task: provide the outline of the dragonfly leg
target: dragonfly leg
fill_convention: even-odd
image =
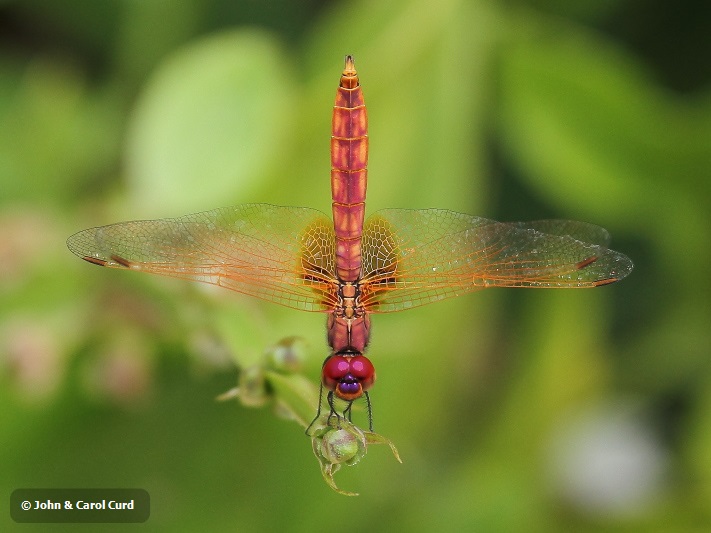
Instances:
[[[320,416],[321,414],[323,395],[323,384],[320,382],[318,398],[319,398],[317,409],[317,412],[314,418],[304,432],[309,436],[309,430]]]
[[[337,420],[337,424],[340,430],[340,421],[341,417],[338,413],[334,404],[334,396],[333,391],[329,391],[327,398],[330,409],[330,412],[328,418],[328,422],[330,426],[330,421],[333,416],[335,416]]]
[[[353,403],[351,400],[348,404],[348,406],[344,409],[343,413],[343,417],[346,418],[350,422],[352,422],[352,407]]]
[[[367,406],[368,419],[369,425],[369,430],[372,434],[373,430],[373,426],[372,407],[368,391],[365,391],[364,394]]]

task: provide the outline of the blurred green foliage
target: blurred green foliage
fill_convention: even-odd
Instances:
[[[710,8],[695,2],[508,0],[244,2],[201,0],[174,2],[8,0],[0,4],[0,405],[0,486],[5,494],[28,487],[141,487],[152,495],[151,531],[311,530],[340,527],[342,518],[373,530],[585,531],[703,531],[711,528],[711,321],[709,260],[711,137]],[[339,471],[338,485],[361,493],[355,504],[324,486],[303,429],[261,410],[213,401],[284,337],[302,336],[308,356],[305,374],[316,384],[326,349],[323,318],[188,284],[93,267],[74,258],[63,245],[67,235],[86,227],[128,219],[159,218],[248,201],[330,209],[328,140],[332,104],[344,53],[355,55],[370,117],[369,212],[385,207],[441,207],[499,219],[571,218],[585,220],[610,229],[614,248],[632,257],[637,269],[624,282],[592,291],[489,291],[405,313],[376,317],[369,356],[377,366],[379,383],[372,391],[376,430],[395,441],[405,464],[398,465],[384,448],[375,448],[357,467]]]

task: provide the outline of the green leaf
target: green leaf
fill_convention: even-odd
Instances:
[[[318,401],[317,388],[308,378],[300,374],[293,374],[287,375],[275,372],[267,371],[266,376],[267,382],[273,391],[277,404],[277,412],[296,421],[300,425],[305,428],[313,418]]]
[[[113,158],[116,113],[111,102],[96,97],[88,88],[82,72],[68,64],[54,63],[41,58],[31,62],[22,71],[4,62],[0,62],[0,205],[12,202],[31,202],[44,208],[74,198],[79,185],[86,181],[89,176],[106,171]]]
[[[279,159],[276,155],[284,151],[281,146],[289,132],[291,118],[289,71],[282,51],[270,35],[254,31],[230,31],[210,37],[181,49],[167,59],[155,73],[140,98],[129,126],[127,156],[128,176],[134,201],[142,210],[154,213],[157,204],[166,212],[190,212],[198,209],[231,204],[248,198],[263,177]]]
[[[503,58],[501,73],[501,125],[505,149],[522,169],[522,174],[530,186],[549,201],[570,211],[594,213],[598,219],[604,217],[627,221],[638,215],[639,201],[679,174],[680,155],[688,144],[694,145],[694,128],[689,116],[651,82],[651,78],[633,57],[600,36],[589,35],[564,25],[550,36],[517,37]]]

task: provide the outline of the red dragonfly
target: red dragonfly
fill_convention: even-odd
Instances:
[[[371,314],[401,311],[490,287],[580,288],[601,286],[620,280],[632,272],[633,264],[627,256],[606,248],[610,235],[602,228],[582,222],[555,220],[521,223],[502,223],[442,209],[384,209],[365,218],[368,146],[366,106],[352,56],[346,56],[333,110],[331,152],[332,219],[315,209],[255,204],[245,204],[174,218],[119,223],[82,231],[68,238],[68,249],[84,260],[100,266],[147,272],[213,284],[295,309],[327,314],[328,343],[332,350],[322,366],[321,397],[325,386],[331,415],[339,416],[334,405],[334,396],[348,403],[342,415],[349,416],[353,400],[365,396],[371,430],[372,422],[369,393],[376,376],[373,364],[363,354],[370,338]]]

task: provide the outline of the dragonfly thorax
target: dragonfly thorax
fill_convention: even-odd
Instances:
[[[347,282],[341,281],[338,288],[338,302],[329,315],[327,323],[328,335],[328,341],[335,354],[347,352],[362,353],[368,344],[370,332],[370,318],[364,307],[359,301],[360,293],[358,282]]]
[[[359,301],[360,289],[357,282],[341,282],[338,289],[338,304],[334,311],[335,315],[340,318],[344,318],[348,320],[360,318],[366,313]]]

